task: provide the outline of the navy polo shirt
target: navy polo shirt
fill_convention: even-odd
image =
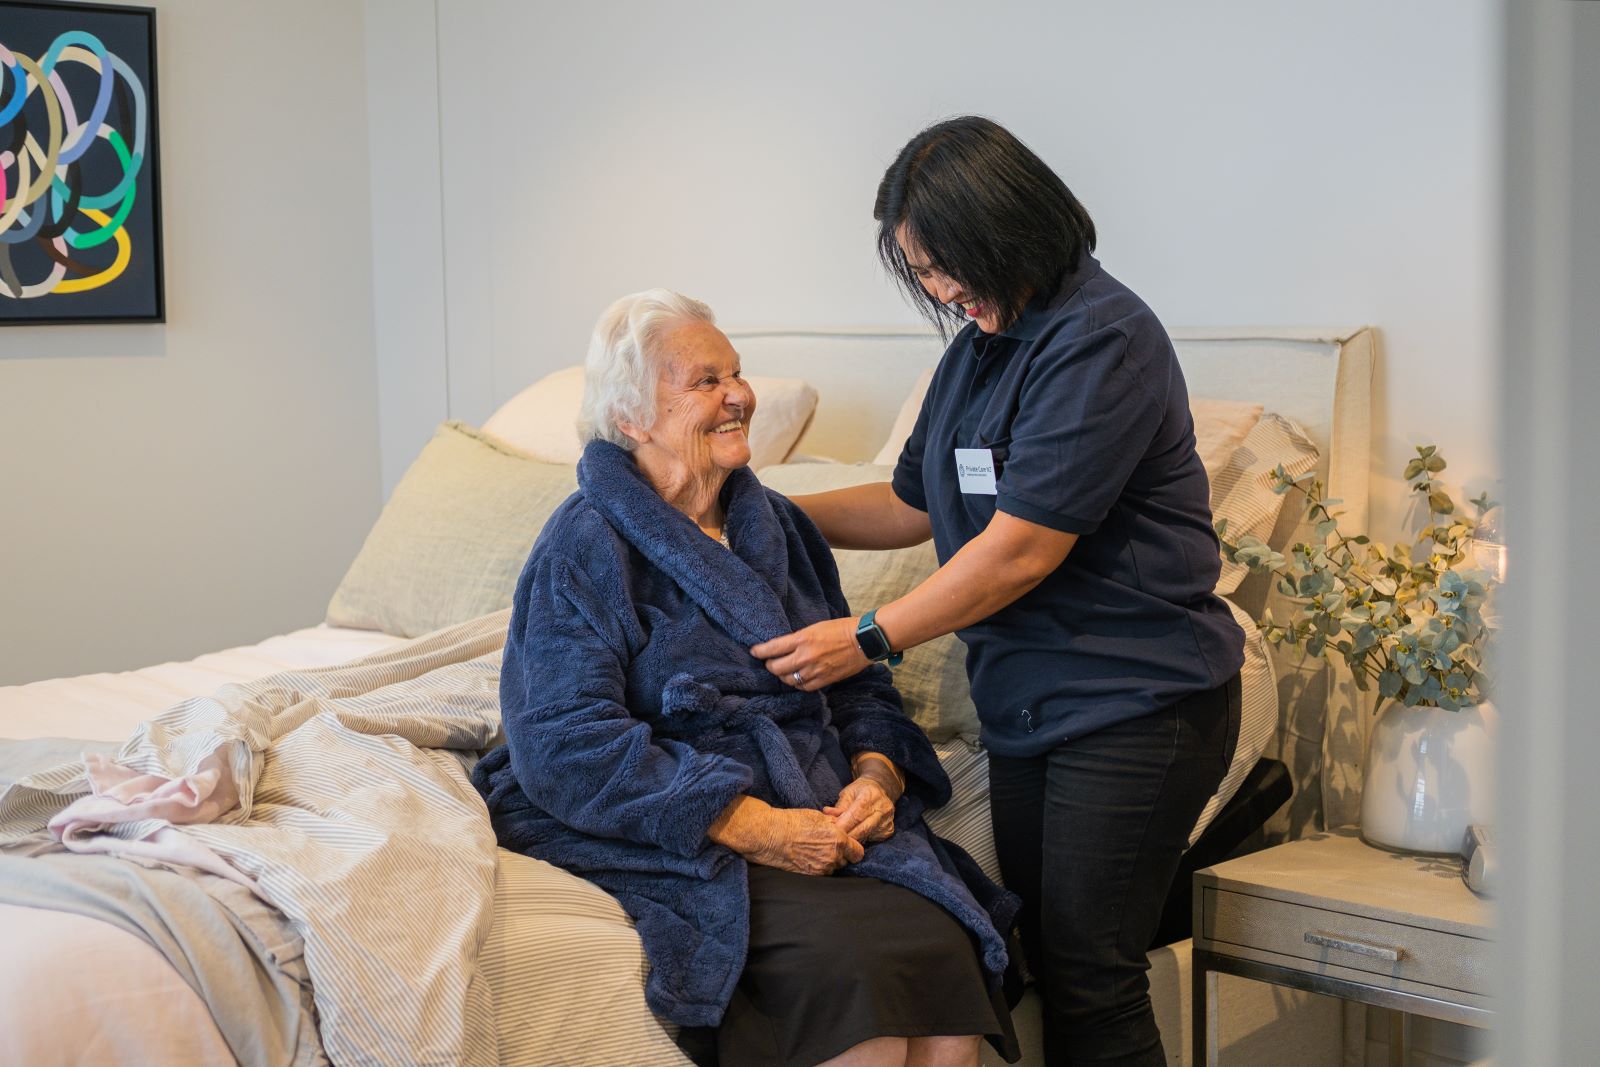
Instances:
[[[987,526],[996,510],[1080,537],[1064,562],[1036,588],[992,616],[959,632],[968,649],[968,672],[986,747],[1002,755],[1029,756],[1111,724],[1141,716],[1228,681],[1243,664],[1243,633],[1213,589],[1220,573],[1219,544],[1211,525],[1208,479],[1196,449],[1186,385],[1165,328],[1142,301],[1086,254],[1055,293],[1036,296],[1012,327],[990,336],[969,322],[943,355],[893,476],[893,490],[906,504],[928,512],[941,564]],[[994,462],[994,493],[962,492],[955,455],[957,449],[988,449]]]

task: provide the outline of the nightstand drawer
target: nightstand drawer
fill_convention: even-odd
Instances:
[[[1489,991],[1483,942],[1475,938],[1263,897],[1205,887],[1203,936],[1210,941],[1250,948],[1434,986],[1450,990],[1487,995]]]

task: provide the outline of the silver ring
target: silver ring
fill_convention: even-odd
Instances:
[[[795,685],[799,686],[803,684],[803,679],[799,671],[792,672],[791,676]]]

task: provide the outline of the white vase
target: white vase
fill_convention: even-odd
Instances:
[[[1497,714],[1489,703],[1453,712],[1435,707],[1409,707],[1392,700],[1381,710],[1369,742],[1362,798],[1361,835],[1369,844],[1400,851],[1442,854],[1459,852],[1468,825],[1489,823],[1493,816],[1493,759]]]

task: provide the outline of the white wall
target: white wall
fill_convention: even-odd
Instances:
[[[168,318],[166,325],[5,328],[0,338],[0,684],[179,658],[316,623],[380,502],[367,198],[368,174],[361,5],[355,0],[279,0],[275,4],[163,0],[158,11],[158,79]]]
[[[580,358],[594,317],[612,297],[661,283],[709,300],[726,323],[884,323],[913,319],[874,261],[871,206],[877,182],[897,147],[926,123],[957,112],[983,112],[1010,126],[1064,176],[1097,219],[1103,263],[1142,294],[1170,325],[1374,323],[1383,329],[1374,527],[1399,526],[1397,471],[1415,442],[1439,442],[1459,479],[1479,490],[1496,469],[1492,387],[1497,267],[1499,4],[1493,0],[1388,0],[1077,3],[544,4],[494,0],[436,0],[442,163],[441,211],[447,300],[427,332],[448,336],[448,375],[428,370],[428,389],[447,398],[450,415],[476,422],[531,379]],[[386,489],[425,440],[436,415],[386,402],[383,413]],[[382,375],[415,380],[416,346],[379,347]],[[411,293],[379,282],[378,309],[416,308]],[[420,13],[392,32],[412,38],[429,29]]]

